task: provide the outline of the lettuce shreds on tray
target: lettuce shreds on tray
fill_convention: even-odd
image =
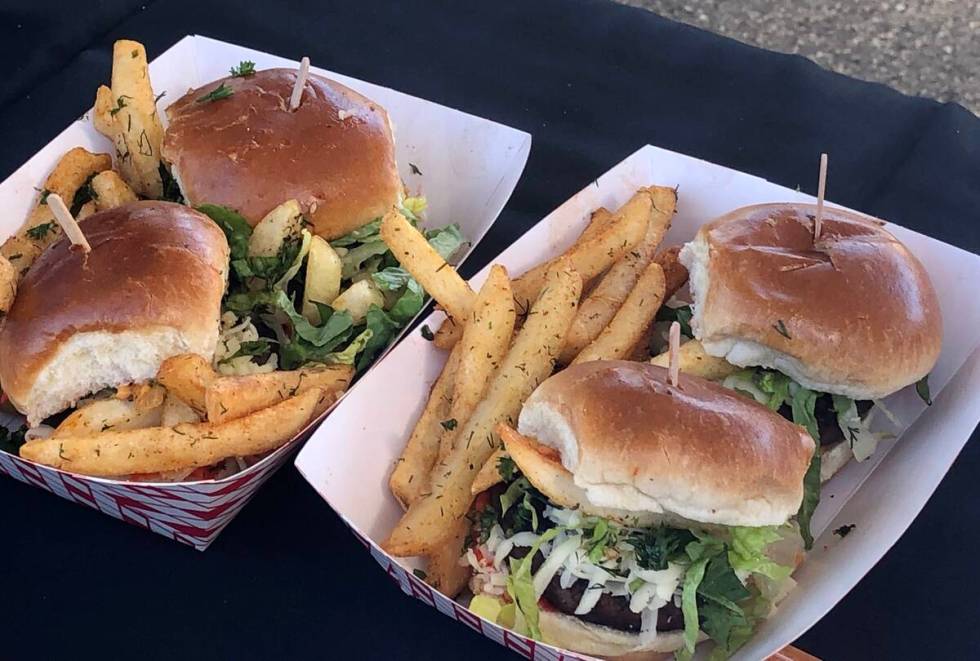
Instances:
[[[320,320],[315,324],[301,312],[306,272],[306,263],[312,237],[305,227],[285,239],[275,256],[257,256],[248,254],[253,228],[236,211],[216,205],[200,205],[198,209],[213,219],[227,235],[231,256],[228,291],[223,302],[223,329],[218,351],[218,369],[226,373],[246,373],[276,368],[289,371],[310,363],[353,364],[359,373],[368,367],[424,305],[426,296],[421,286],[400,265],[381,238],[379,218],[329,243],[342,260],[341,294],[353,287],[360,293],[369,293],[371,302],[360,320],[346,310],[334,309],[328,301],[314,301]],[[423,231],[430,244],[447,262],[465,243],[457,224]],[[426,206],[425,198],[414,197],[403,200],[401,212],[416,226]]]

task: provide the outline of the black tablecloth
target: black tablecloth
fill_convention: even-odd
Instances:
[[[831,153],[829,196],[835,201],[903,224],[974,252],[980,250],[980,121],[959,106],[918,99],[826,72],[805,59],[761,51],[632,9],[586,0],[487,3],[331,2],[246,3],[203,0],[108,0],[70,5],[50,0],[31,0],[0,12],[0,49],[7,76],[0,95],[0,177],[6,176],[91,105],[96,85],[108,80],[112,40],[126,36],[145,42],[151,59],[186,34],[202,34],[295,58],[309,54],[314,63],[524,129],[535,137],[524,177],[500,219],[464,269],[471,274],[542,216],[642,144],[653,143],[813,192],[818,152]],[[504,656],[504,650],[398,591],[291,466],[280,471],[205,554],[13,481],[0,479],[0,657],[9,659],[113,657],[162,658],[440,658]],[[977,653],[980,573],[972,555],[980,546],[975,510],[980,503],[980,446],[968,446],[919,519],[890,553],[833,612],[800,640],[801,647],[828,659],[966,658]]]

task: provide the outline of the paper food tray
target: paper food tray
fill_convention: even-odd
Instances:
[[[939,295],[944,319],[943,351],[930,379],[935,404],[928,409],[910,387],[886,399],[886,404],[903,423],[899,439],[882,442],[873,456],[863,463],[852,461],[826,485],[813,521],[815,546],[795,576],[799,585],[737,655],[737,659],[763,659],[797,638],[840,600],[897,540],[926,502],[980,420],[980,352],[976,349],[980,335],[980,302],[973,293],[980,278],[980,257],[890,223],[888,227],[926,266]],[[378,547],[403,513],[387,486],[389,474],[447,356],[414,331],[338,407],[300,452],[295,464],[307,480],[345,520],[375,558],[404,591],[526,657],[540,659],[580,657],[527,639],[479,618],[427,586],[412,574],[413,561],[390,557]],[[678,210],[663,245],[670,246],[692,239],[700,225],[734,208],[753,203],[814,200],[810,196],[766,182],[760,178],[648,145],[636,152],[551,213],[493,261],[504,264],[513,276],[565,250],[585,226],[591,211],[597,207],[617,208],[641,185],[679,186]],[[377,416],[371,388],[386,387],[385,416]],[[830,532],[844,522],[857,526],[844,540]],[[433,329],[443,320],[443,313],[434,313],[426,322]],[[474,289],[486,278],[489,266],[472,278]]]
[[[427,195],[429,224],[457,222],[471,247],[454,261],[461,261],[490,228],[515,187],[530,153],[530,134],[387,88],[314,67],[310,70],[341,82],[387,108],[396,132],[396,155],[400,174],[410,190]],[[233,518],[266,478],[284,463],[291,449],[309,435],[309,428],[290,443],[244,471],[224,479],[180,484],[169,483],[143,484],[74,475],[0,452],[0,472],[58,495],[204,550]],[[229,68],[244,60],[254,61],[257,69],[298,66],[298,62],[200,36],[187,36],[149,64],[155,93],[166,93],[157,103],[161,118],[166,122],[164,108],[192,88],[227,75]],[[95,130],[86,113],[0,184],[0,205],[6,210],[0,222],[0,237],[5,238],[19,229],[36,198],[36,190],[65,151],[78,145],[95,152],[112,152],[111,142]],[[105,81],[91,80],[92,99],[99,84]],[[423,174],[414,173],[411,163]],[[360,381],[352,389],[363,388]]]

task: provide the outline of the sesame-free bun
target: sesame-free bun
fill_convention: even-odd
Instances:
[[[795,204],[764,204],[737,209],[702,227],[694,239],[683,247],[679,259],[689,269],[694,308],[692,328],[708,353],[740,366],[762,366],[779,370],[807,388],[863,400],[883,397],[923,378],[935,364],[941,349],[942,321],[937,296],[922,263],[877,220],[835,208],[824,207],[821,237],[815,246],[813,239],[814,205]]]
[[[275,206],[295,198],[317,233],[327,239],[337,238],[384,214],[397,203],[402,186],[396,166],[392,130],[384,108],[338,82],[310,73],[298,110],[289,111],[289,100],[297,75],[296,69],[268,69],[247,77],[226,77],[190,91],[167,109],[169,121],[161,153],[169,163],[189,205],[208,203],[234,208],[254,226]],[[197,100],[223,84],[233,92],[228,97],[206,102]]]
[[[544,381],[526,401],[519,417],[519,433],[555,450],[579,491],[565,497],[586,498],[592,506],[633,512],[659,514],[696,523],[735,526],[781,525],[797,512],[803,496],[803,482],[815,445],[805,430],[741,394],[700,378],[681,374],[676,388],[669,383],[666,369],[649,364],[623,361],[597,361],[574,365]]]
[[[92,249],[88,255],[74,248],[64,236],[46,249],[21,280],[15,300],[0,329],[0,384],[16,408],[26,415],[31,426],[75,404],[77,400],[100,389],[154,379],[161,361],[180,353],[197,353],[211,360],[217,342],[221,299],[225,286],[229,252],[225,235],[208,217],[185,206],[166,202],[136,202],[91,215],[79,224]]]

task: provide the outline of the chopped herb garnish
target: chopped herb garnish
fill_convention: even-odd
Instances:
[[[456,419],[451,418],[440,422],[440,424],[445,430],[450,431],[456,429],[458,423]]]
[[[846,537],[849,534],[856,528],[856,524],[845,524],[833,530],[833,534],[837,535],[842,538]]]
[[[222,83],[216,88],[196,99],[197,103],[206,103],[230,97],[235,91],[224,83]]]
[[[422,324],[420,331],[423,338],[428,341],[433,341],[435,336],[433,332],[428,325]]]
[[[36,241],[40,241],[50,232],[54,231],[55,224],[54,220],[49,222],[40,224],[27,230],[26,233],[28,237]]]
[[[114,117],[120,110],[127,106],[126,100],[132,98],[127,95],[121,95],[117,98],[116,105],[117,106],[109,110],[110,115]]]
[[[787,339],[792,339],[790,335],[787,330],[783,320],[779,319],[776,324],[773,325],[773,327],[779,334],[783,336]]]
[[[426,580],[427,576],[426,572],[420,569],[417,569],[417,568],[412,570],[413,575],[422,580]]]
[[[255,68],[255,63],[251,61],[246,60],[241,62],[236,66],[231,68],[230,72],[233,77],[240,77],[245,78],[253,75],[256,73]]]
[[[418,175],[421,176],[422,172],[416,164],[410,162],[409,164],[412,174]]]
[[[932,402],[928,380],[929,376],[928,374],[915,383],[915,388],[918,395],[928,406],[932,406]]]

